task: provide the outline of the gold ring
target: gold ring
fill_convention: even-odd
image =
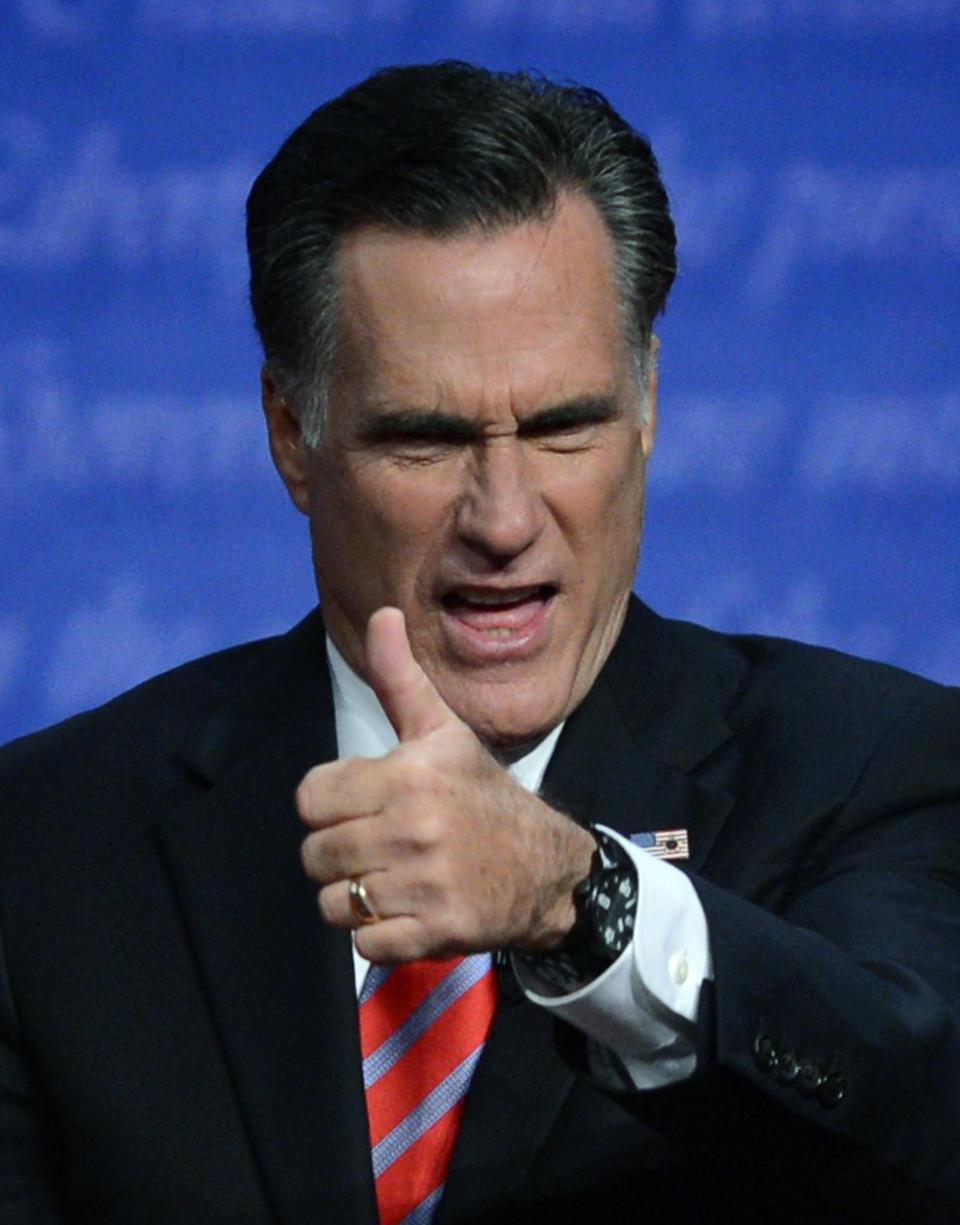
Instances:
[[[362,882],[359,878],[351,878],[349,888],[349,901],[352,914],[362,924],[369,924],[377,922],[380,917],[373,905],[372,901]]]

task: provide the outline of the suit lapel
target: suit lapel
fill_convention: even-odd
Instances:
[[[739,680],[738,670],[693,657],[669,622],[664,622],[633,600],[623,633],[588,696],[567,722],[541,789],[548,802],[584,823],[599,822],[627,836],[675,828],[688,830],[691,858],[677,864],[685,870],[701,871],[733,801],[723,785],[737,743],[723,715]]]
[[[315,891],[302,871],[298,855],[303,832],[292,805],[295,785],[310,766],[335,755],[335,739],[321,625],[317,616],[280,641],[224,709],[234,713],[212,717],[184,751],[185,765],[208,783],[204,791],[158,827],[159,845],[196,959],[197,967],[267,1190],[281,1221],[303,1225],[321,1220],[351,1225],[375,1219],[368,1137],[360,1067],[353,970],[349,937],[324,925],[317,913]]]

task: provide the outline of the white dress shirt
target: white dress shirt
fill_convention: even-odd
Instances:
[[[633,942],[603,974],[571,994],[558,995],[528,967],[515,963],[515,971],[528,998],[588,1034],[590,1067],[595,1076],[613,1087],[656,1088],[690,1076],[695,1066],[694,1026],[701,987],[712,971],[706,918],[694,888],[686,876],[673,865],[654,858],[611,829],[636,864],[640,889]],[[331,671],[339,757],[381,757],[396,747],[398,739],[373,690],[351,669],[328,636],[327,650]],[[562,723],[530,752],[509,767],[510,776],[533,793],[538,790],[562,728]],[[369,963],[354,949],[357,990],[361,988]]]

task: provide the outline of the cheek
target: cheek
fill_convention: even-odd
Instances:
[[[337,454],[315,472],[311,485],[310,518],[315,568],[322,584],[346,606],[366,605],[377,598],[373,591],[382,572],[386,529],[383,510],[374,483],[366,481],[344,455]]]
[[[641,527],[645,500],[646,462],[642,449],[638,443],[631,449],[627,458],[619,466],[612,483],[611,504],[608,512],[628,534],[631,528],[636,532]]]
[[[608,471],[592,485],[583,520],[590,525],[581,544],[581,559],[586,573],[593,572],[595,589],[602,599],[609,598],[610,593],[616,595],[632,585],[636,566],[644,512],[644,471],[642,465],[619,464],[612,472]]]
[[[325,521],[333,525],[341,542],[342,563],[347,570],[376,567],[382,586],[397,592],[412,585],[432,553],[442,547],[450,500],[441,481],[432,479],[430,472],[400,472],[382,465],[367,464],[358,468],[347,466],[333,477],[326,502],[328,514]]]
[[[393,528],[391,509],[395,505],[391,499],[387,483],[378,478],[378,473],[372,465],[357,464],[349,455],[341,455],[325,467],[324,473],[315,483],[316,522],[319,529],[328,531],[354,547],[362,543],[367,548],[375,547]]]
[[[624,475],[623,482],[612,500],[607,513],[608,521],[615,531],[611,533],[611,545],[618,545],[628,551],[634,549],[638,541],[643,522],[645,499],[645,485],[642,473],[632,471]]]
[[[575,476],[554,492],[555,515],[583,553],[582,560],[589,565],[592,558],[611,557],[631,550],[642,522],[644,495],[644,466],[642,462],[626,462],[621,456],[618,463],[609,457],[603,457],[601,462],[590,465],[584,464]]]

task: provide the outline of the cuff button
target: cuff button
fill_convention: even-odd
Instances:
[[[767,1035],[757,1035],[753,1045],[753,1053],[755,1061],[762,1071],[769,1072],[775,1070],[778,1064],[778,1055],[772,1040]]]
[[[817,1065],[809,1061],[805,1061],[800,1065],[796,1082],[797,1086],[801,1093],[809,1095],[818,1091],[824,1080],[823,1074]]]
[[[800,1064],[795,1054],[790,1051],[782,1053],[779,1057],[776,1073],[777,1079],[785,1085],[793,1084],[797,1079],[800,1073]]]
[[[827,1076],[817,1088],[816,1092],[818,1100],[825,1108],[832,1108],[838,1105],[846,1095],[847,1085],[845,1078],[837,1074],[832,1074]]]

